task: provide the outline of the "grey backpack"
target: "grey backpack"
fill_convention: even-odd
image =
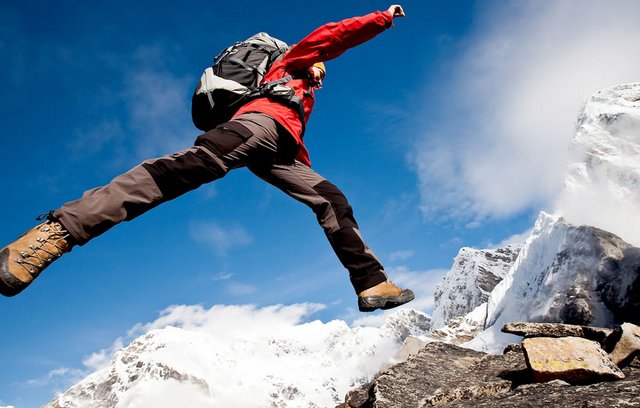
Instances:
[[[298,103],[292,89],[281,85],[293,78],[289,77],[273,82],[261,84],[264,77],[274,62],[284,54],[289,48],[287,44],[265,33],[261,32],[252,36],[244,41],[238,42],[226,48],[215,57],[213,65],[205,69],[195,90],[192,99],[192,117],[194,125],[199,129],[205,131],[211,130],[219,124],[229,120],[238,109],[248,101],[261,96],[278,98],[287,103]]]

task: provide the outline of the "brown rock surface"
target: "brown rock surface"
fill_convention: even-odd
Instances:
[[[523,346],[527,363],[532,372],[533,378],[538,382],[544,382],[558,379],[574,383],[591,383],[606,380],[623,379],[624,375],[597,342],[577,337],[548,338],[544,337],[536,337],[523,340]]]

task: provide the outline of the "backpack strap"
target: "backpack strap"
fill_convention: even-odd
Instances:
[[[302,139],[304,135],[306,128],[304,109],[304,107],[302,99],[296,95],[290,87],[292,95],[288,96],[274,94],[273,89],[278,85],[287,83],[294,79],[299,79],[303,78],[305,74],[297,72],[274,81],[272,81],[262,84],[258,90],[256,97],[267,97],[271,99],[285,104],[292,108],[296,109],[302,126],[302,131],[300,137]]]

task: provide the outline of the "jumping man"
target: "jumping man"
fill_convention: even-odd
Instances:
[[[199,136],[191,148],[174,154],[146,161],[113,179],[109,184],[85,192],[80,199],[69,202],[49,213],[46,221],[30,230],[0,251],[0,293],[6,296],[16,295],[29,285],[47,266],[76,246],[81,246],[122,221],[128,221],[163,203],[224,176],[232,169],[247,167],[256,175],[311,208],[337,256],[347,270],[358,298],[359,310],[364,312],[395,307],[415,299],[412,290],[399,288],[389,281],[381,263],[363,240],[351,208],[344,194],[334,185],[312,170],[308,152],[303,143],[302,133],[314,105],[314,90],[321,86],[326,74],[324,62],[338,57],[348,49],[364,43],[393,25],[393,19],[405,15],[401,5],[393,5],[387,10],[324,25],[290,48],[267,72],[263,82],[275,81],[297,72],[307,72],[302,78],[298,74],[286,84],[302,102],[303,118],[295,108],[267,97],[253,99],[240,108],[232,119]]]

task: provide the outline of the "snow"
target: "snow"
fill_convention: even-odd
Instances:
[[[435,305],[432,317],[432,324],[434,329],[442,327],[452,318],[465,315],[485,302],[496,284],[505,277],[520,250],[520,245],[509,245],[493,250],[479,250],[465,247],[460,250],[451,269],[444,277],[443,281],[438,287],[435,294]]]
[[[554,215],[541,212],[532,231],[515,261],[503,278],[492,291],[486,303],[477,307],[474,311],[441,327],[453,315],[445,310],[468,310],[468,297],[474,297],[473,277],[480,272],[476,264],[469,270],[457,259],[440,288],[445,292],[439,296],[450,300],[450,304],[436,303],[433,326],[446,334],[445,340],[454,341],[474,331],[485,330],[463,346],[499,354],[508,343],[520,341],[518,337],[500,332],[504,323],[516,321],[561,321],[561,309],[570,290],[579,295],[592,285],[595,278],[584,272],[598,270],[599,255],[594,252],[593,239],[573,225],[591,225],[617,234],[635,245],[640,244],[640,122],[640,82],[604,89],[589,98],[578,118],[576,135],[571,145],[573,161],[568,164],[565,179],[565,189],[557,203]],[[599,307],[596,300],[592,324],[605,326],[612,321],[606,308]],[[486,321],[481,321],[484,310]],[[458,280],[458,288],[452,283]]]
[[[247,306],[215,306],[207,310],[200,307],[178,306],[167,310],[157,321],[145,326],[148,331],[114,356],[108,366],[90,376],[59,398],[58,404],[65,407],[91,406],[97,399],[114,401],[112,407],[125,408],[154,406],[158,408],[180,406],[199,407],[221,406],[246,407],[267,406],[290,407],[324,407],[337,405],[351,388],[366,382],[385,364],[389,363],[407,336],[424,334],[429,326],[429,317],[419,312],[403,310],[389,317],[382,327],[349,327],[344,321],[336,320],[325,323],[318,321],[301,322],[304,318],[318,309],[318,305],[305,304],[262,308]],[[107,393],[96,392],[101,388],[107,388]]]
[[[577,225],[585,224],[595,226],[616,234],[634,245],[640,245],[640,169],[640,82],[616,86],[598,92],[587,100],[578,118],[575,138],[570,146],[573,159],[568,165],[564,190],[555,204],[555,213],[562,214],[567,221]]]

